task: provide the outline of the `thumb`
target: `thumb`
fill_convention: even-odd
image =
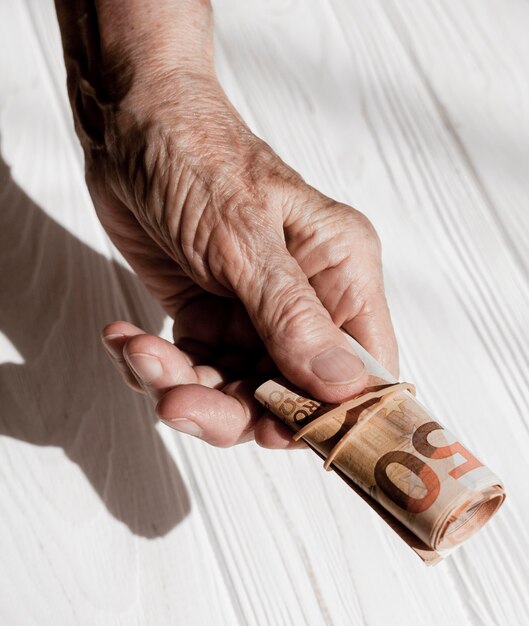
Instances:
[[[367,373],[363,362],[353,351],[345,336],[333,322],[329,313],[322,304],[296,260],[290,255],[282,241],[271,255],[269,246],[266,254],[254,254],[247,281],[239,281],[236,288],[237,294],[244,304],[270,355],[284,376],[296,385],[323,401],[337,403],[357,394],[366,386]]]

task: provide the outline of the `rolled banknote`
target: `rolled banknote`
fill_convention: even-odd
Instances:
[[[414,397],[414,386],[407,383],[399,383],[358,344],[350,338],[355,350],[364,361],[369,373],[368,385],[361,395],[340,405],[328,405],[309,397],[283,379],[269,380],[257,389],[255,397],[294,431],[294,439],[302,438],[325,460],[324,468],[336,470],[356,491],[368,495],[366,499],[427,563],[435,563],[481,528],[500,507],[505,497],[503,485],[496,475],[484,465],[447,430],[429,414],[428,410]]]

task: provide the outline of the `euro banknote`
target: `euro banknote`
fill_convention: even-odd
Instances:
[[[258,388],[254,396],[294,431],[294,438],[301,438],[325,460],[324,467],[338,472],[399,534],[428,564],[434,564],[480,529],[500,507],[506,495],[500,479],[448,430],[442,426],[416,398],[413,385],[398,382],[355,342],[355,350],[363,358],[369,373],[368,385],[360,395],[340,405],[328,405],[308,396],[284,379],[269,380]]]

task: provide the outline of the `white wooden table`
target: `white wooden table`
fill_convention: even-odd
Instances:
[[[252,444],[220,451],[153,424],[150,406],[123,387],[102,354],[97,333],[106,322],[119,318],[138,321],[155,333],[168,331],[161,314],[110,245],[96,219],[83,180],[81,154],[71,125],[57,25],[51,0],[0,0],[0,358],[0,625],[192,625],[227,624],[512,625],[529,623],[529,387],[529,2],[520,0],[254,0],[216,0],[218,71],[228,93],[249,124],[314,186],[365,211],[375,224],[383,240],[387,287],[401,349],[403,379],[415,381],[420,398],[505,480],[509,498],[497,518],[443,564],[429,570],[335,475],[323,473],[320,460],[308,451],[288,453],[261,450]]]

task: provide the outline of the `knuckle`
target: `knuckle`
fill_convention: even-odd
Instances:
[[[364,214],[351,206],[339,203],[334,203],[333,210],[339,230],[336,236],[342,236],[350,242],[353,241],[357,251],[365,255],[369,258],[380,258],[381,254],[381,242],[378,234],[374,226],[368,217]]]
[[[354,222],[354,227],[357,233],[367,244],[373,246],[374,250],[379,250],[381,246],[380,238],[374,226],[367,216],[359,211],[352,209]]]
[[[275,307],[269,321],[268,330],[269,336],[274,338],[275,342],[280,346],[286,342],[300,342],[311,341],[318,338],[317,335],[324,336],[330,319],[323,314],[322,307],[316,296],[305,289],[300,290],[298,286],[294,286],[282,290],[275,300]]]

